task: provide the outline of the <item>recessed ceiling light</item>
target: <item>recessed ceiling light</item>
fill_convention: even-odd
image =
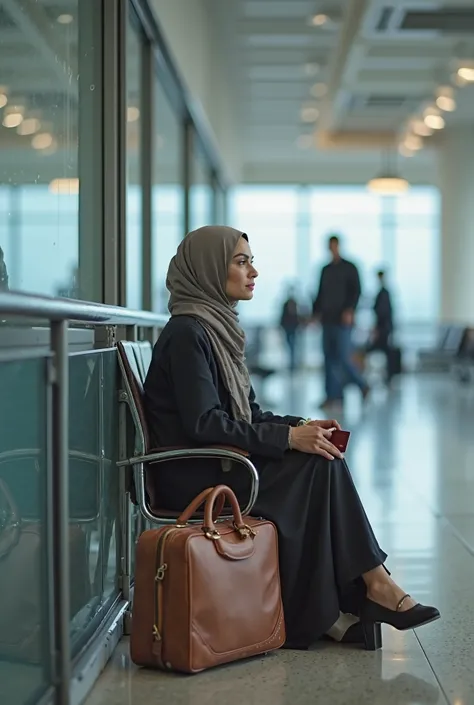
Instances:
[[[442,110],[448,112],[453,112],[456,108],[456,102],[453,97],[445,96],[439,96],[436,101],[436,105]]]
[[[130,122],[134,122],[138,120],[140,116],[140,111],[137,107],[133,106],[129,106],[127,109],[127,121]]]
[[[423,148],[423,141],[420,136],[414,135],[407,135],[404,141],[404,145],[411,151],[417,151]]]
[[[460,67],[457,72],[458,76],[468,82],[474,82],[474,67],[468,66],[464,66],[466,67]]]
[[[415,134],[420,136],[425,137],[429,136],[433,134],[433,129],[427,126],[424,121],[420,119],[415,119],[411,124],[411,128]]]
[[[313,26],[322,26],[327,23],[329,19],[328,15],[322,13],[318,13],[311,17],[310,22]]]
[[[40,121],[36,118],[27,118],[18,126],[17,131],[18,134],[23,136],[30,135],[34,134],[39,131],[41,125]]]
[[[79,192],[79,178],[56,178],[51,181],[49,185],[49,191],[54,194],[59,195],[77,195]]]
[[[52,146],[53,142],[53,138],[52,134],[47,132],[43,132],[38,134],[34,136],[31,143],[33,148],[39,150],[47,149]]]
[[[445,125],[444,118],[439,115],[432,114],[428,114],[424,119],[425,124],[429,127],[436,130],[443,129]]]
[[[304,106],[301,111],[301,117],[302,121],[308,123],[316,121],[319,116],[319,111],[316,107],[312,106]]]
[[[66,25],[72,23],[74,19],[72,15],[70,14],[62,14],[57,17],[57,22],[60,24]]]
[[[21,112],[13,111],[4,116],[3,123],[4,127],[13,128],[17,127],[21,124],[23,120],[23,116]]]
[[[326,84],[321,82],[320,82],[313,85],[310,90],[311,95],[316,98],[320,98],[326,95],[328,89]]]
[[[6,95],[2,93],[0,93],[0,108],[2,108],[8,103],[8,99]]]
[[[405,157],[409,158],[414,156],[414,151],[413,151],[406,146],[407,145],[403,143],[399,145],[398,150],[401,155]]]

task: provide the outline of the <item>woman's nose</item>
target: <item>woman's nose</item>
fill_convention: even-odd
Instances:
[[[253,267],[252,266],[251,275],[254,279],[255,278],[259,276],[259,274],[257,270]]]

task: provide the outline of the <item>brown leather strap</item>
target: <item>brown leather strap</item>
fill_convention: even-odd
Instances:
[[[217,485],[207,496],[204,514],[204,524],[211,532],[215,532],[216,528],[214,523],[215,511],[215,504],[220,497],[227,499],[230,503],[235,523],[237,527],[244,527],[244,523],[242,517],[240,508],[236,497],[233,491],[228,487],[224,485]]]
[[[186,524],[193,515],[214,489],[212,487],[204,490],[190,503],[177,520],[176,524]],[[213,521],[216,521],[221,513],[225,503],[225,495],[221,495],[217,503],[213,513]]]

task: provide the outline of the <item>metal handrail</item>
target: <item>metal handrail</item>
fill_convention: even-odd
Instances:
[[[83,322],[98,325],[134,325],[144,327],[162,327],[167,323],[168,316],[151,312],[129,309],[121,307],[69,299],[32,295],[14,291],[16,292],[0,292],[0,317],[21,317],[47,319],[51,321],[61,321],[65,320]]]

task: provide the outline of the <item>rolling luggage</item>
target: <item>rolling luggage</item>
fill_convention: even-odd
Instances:
[[[221,664],[264,653],[281,647],[286,639],[279,576],[277,530],[270,521],[247,518],[244,524],[236,497],[230,488],[221,485],[202,492],[188,507],[174,525],[146,531],[140,537],[137,548],[134,601],[132,614],[131,657],[136,665],[193,673]],[[214,523],[223,505],[223,496],[230,502],[234,519]],[[206,499],[203,524],[187,525],[187,521]],[[218,512],[214,509],[218,501]]]

